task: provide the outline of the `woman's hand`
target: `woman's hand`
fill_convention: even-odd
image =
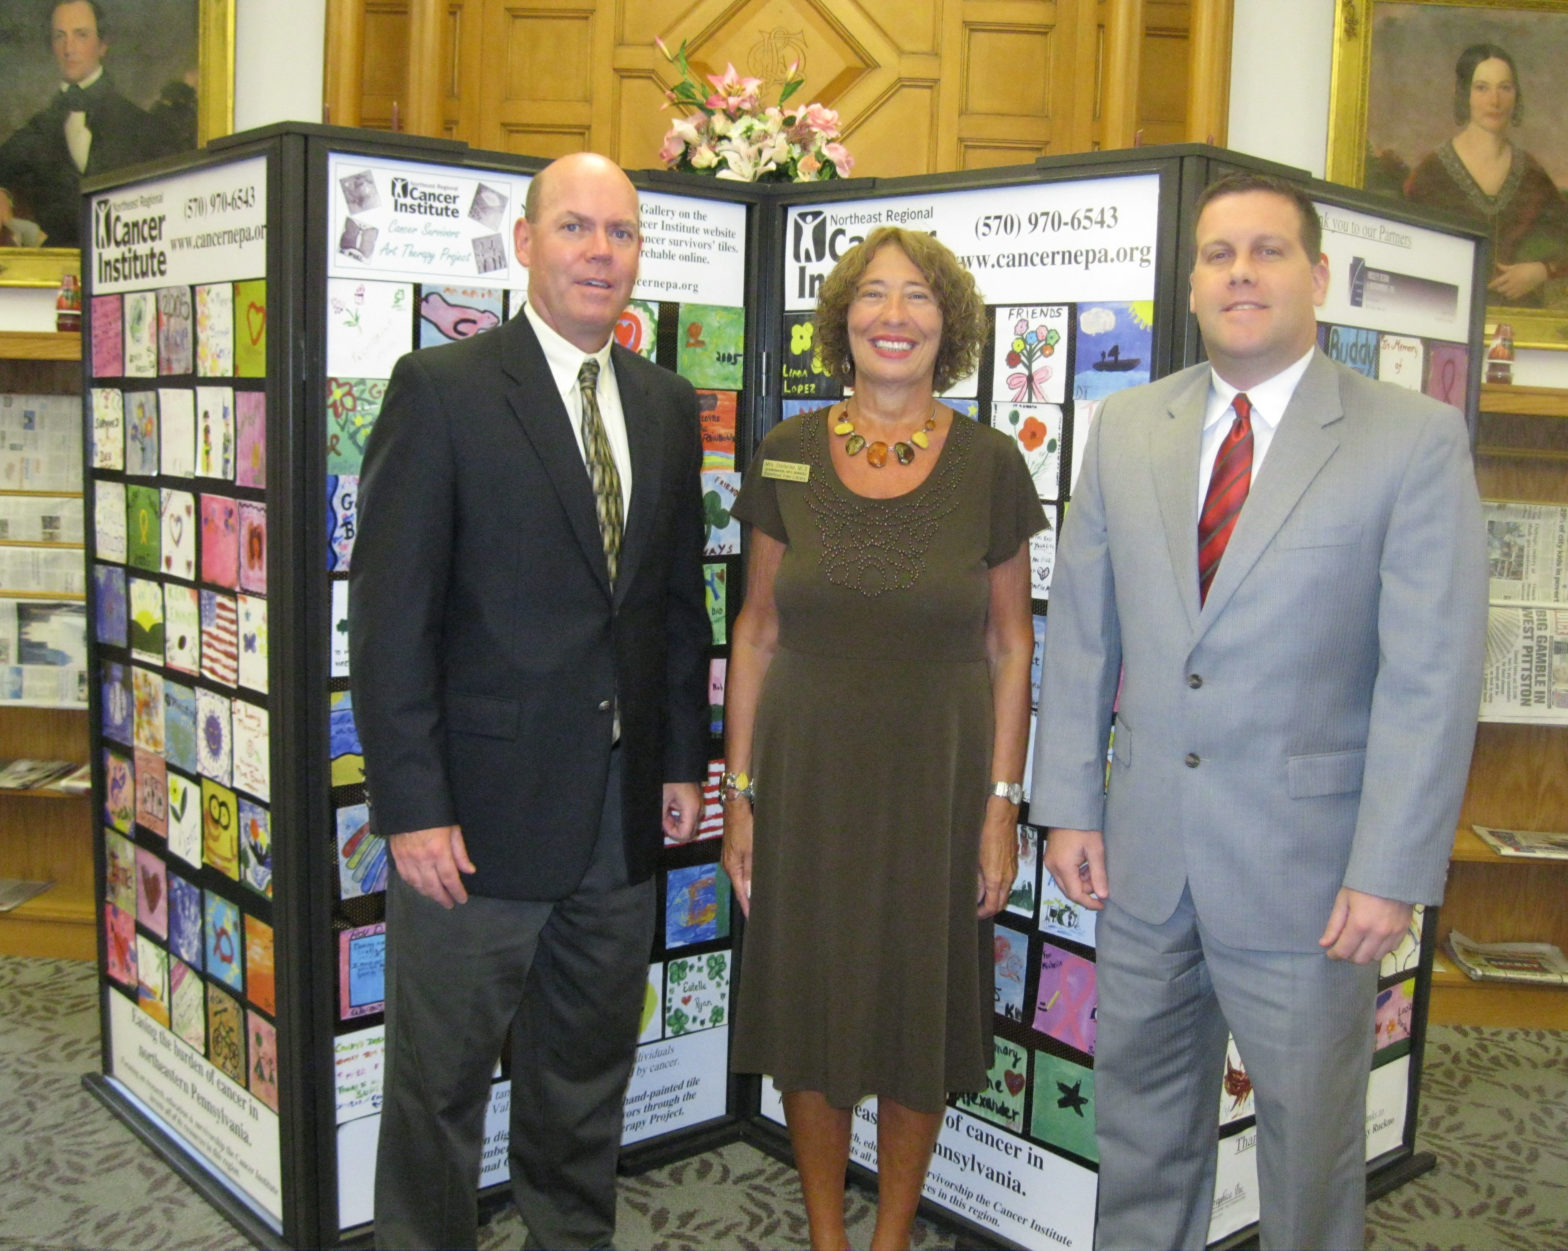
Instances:
[[[725,802],[723,806],[723,831],[721,863],[731,881],[734,895],[741,908],[743,915],[749,917],[753,850],[753,815],[751,803],[742,796]]]
[[[1548,279],[1549,273],[1546,263],[1534,261],[1505,265],[1499,264],[1493,267],[1496,271],[1487,288],[1510,301],[1518,301],[1539,287]]]
[[[1010,894],[1018,869],[1018,807],[998,796],[988,797],[985,820],[980,836],[978,874],[978,916],[982,919],[992,917],[1002,910]]]

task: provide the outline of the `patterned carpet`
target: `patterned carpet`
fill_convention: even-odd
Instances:
[[[99,1249],[216,1251],[250,1244],[81,1087],[80,1076],[99,1067],[92,968],[73,962],[0,957],[0,1231],[0,1251]],[[1434,1026],[1428,1046],[1418,1145],[1438,1156],[1438,1168],[1370,1206],[1369,1248],[1568,1248],[1568,1034]],[[767,1248],[805,1246],[805,1221],[793,1172],[753,1147],[736,1143],[622,1182],[618,1244],[627,1248]],[[481,1230],[482,1248],[520,1247],[524,1230],[509,1208]],[[854,1189],[849,1206],[851,1240],[866,1246],[875,1216],[870,1194]],[[952,1232],[921,1221],[913,1245],[919,1248],[954,1248]]]

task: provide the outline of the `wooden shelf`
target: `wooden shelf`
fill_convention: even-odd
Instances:
[[[0,490],[0,496],[9,497],[38,498],[83,499],[85,494],[80,491],[54,490]]]
[[[55,541],[5,540],[0,540],[0,548],[38,548],[54,550],[68,550],[85,551],[85,544]]]
[[[0,788],[0,797],[13,797],[32,798],[50,800],[68,800],[77,801],[91,799],[91,791],[78,794],[72,794],[49,788],[23,789],[6,788]]]
[[[1452,1025],[1458,1024],[1517,1028],[1521,1027],[1559,1030],[1568,1029],[1568,987],[1527,985],[1473,980],[1454,967],[1447,956],[1440,953],[1434,960],[1429,1019],[1433,1024]]]
[[[86,593],[55,592],[51,591],[13,591],[0,589],[0,599],[34,600],[76,602],[86,602]]]
[[[1483,384],[1481,388],[1480,412],[1542,417],[1568,417],[1568,390],[1557,388],[1532,387],[1492,384]]]
[[[80,332],[34,332],[0,331],[0,359],[80,361],[82,354],[82,337]]]
[[[0,913],[0,955],[46,956],[91,961],[97,958],[97,911],[93,888],[58,882],[48,890],[8,912]]]

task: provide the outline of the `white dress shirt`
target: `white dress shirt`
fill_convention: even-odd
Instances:
[[[1251,478],[1255,482],[1280,420],[1316,349],[1315,345],[1302,358],[1281,372],[1245,392],[1250,402],[1253,443]],[[1239,389],[1230,385],[1211,369],[1211,384],[1201,440],[1198,491],[1198,511],[1202,514],[1216,455],[1234,419],[1230,407]]]
[[[85,110],[74,110],[67,114],[64,129],[65,138],[73,163],[80,173],[84,172],[89,159],[92,135],[87,126]],[[94,73],[76,85],[86,89],[98,81],[105,71],[101,65]],[[61,82],[60,91],[65,92],[72,84]]]
[[[526,304],[524,312],[535,332],[565,407],[586,468],[587,462],[582,429],[582,403],[578,377],[583,361],[590,359],[598,360],[600,368],[596,391],[600,416],[620,480],[623,518],[629,516],[632,482],[632,474],[626,423],[610,354],[611,337],[597,353],[586,353],[568,341],[545,322],[531,303]]]

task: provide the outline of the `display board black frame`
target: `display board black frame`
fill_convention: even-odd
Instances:
[[[262,156],[266,160],[266,274],[270,319],[266,360],[268,472],[265,490],[272,568],[269,590],[274,881],[289,883],[270,901],[276,944],[282,1218],[280,1231],[116,1081],[100,1074],[86,1077],[87,1086],[251,1238],[262,1245],[329,1246],[359,1240],[366,1230],[339,1231],[333,1047],[336,953],[332,940],[335,865],[321,859],[315,823],[330,805],[325,694],[331,685],[325,648],[331,613],[319,579],[294,574],[319,568],[319,537],[325,533],[324,454],[318,435],[325,421],[325,272],[330,240],[324,190],[330,153],[533,174],[543,160],[470,149],[464,143],[284,122],[220,141],[202,151],[89,182],[84,200],[85,286],[94,294],[90,196],[127,185]],[[780,418],[782,397],[777,378],[783,321],[785,214],[790,207],[915,194],[1152,173],[1160,179],[1154,302],[1171,314],[1155,320],[1152,372],[1156,377],[1202,358],[1195,320],[1185,310],[1185,275],[1191,263],[1191,213],[1202,186],[1232,168],[1257,169],[1303,181],[1314,198],[1390,218],[1433,226],[1431,217],[1396,210],[1351,190],[1307,179],[1303,172],[1199,144],[1049,158],[1028,166],[906,178],[756,186],[649,170],[632,174],[639,188],[747,206],[746,347],[735,468],[744,470],[750,451]],[[622,1171],[638,1171],[740,1136],[787,1159],[787,1142],[780,1128],[758,1116],[760,1082],[731,1076],[724,1117],[636,1144],[623,1154]],[[1417,980],[1407,1112],[1402,1145],[1369,1164],[1369,1191],[1379,1194],[1431,1165],[1413,1147],[1435,916],[1428,916]],[[94,840],[100,900],[105,888],[102,711],[97,648],[90,654],[95,797]],[[1472,355],[1467,395],[1472,428],[1478,394],[1482,306],[1476,303],[1468,328]],[[105,932],[99,925],[99,956],[103,1041],[111,1048]],[[928,1215],[993,1244],[992,1232],[927,1202]],[[84,394],[91,388],[91,327],[86,334]],[[1476,289],[1484,292],[1484,249],[1477,251]],[[737,560],[730,618],[740,589]],[[745,939],[736,911],[736,951]],[[98,555],[89,534],[88,560]]]

